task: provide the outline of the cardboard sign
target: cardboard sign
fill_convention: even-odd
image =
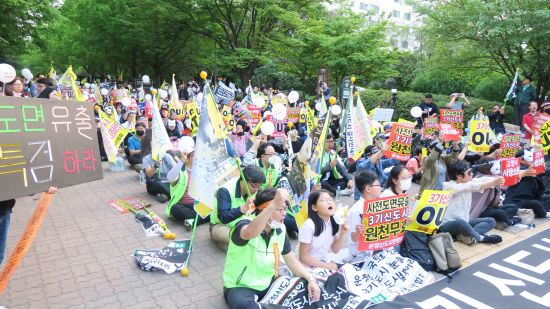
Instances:
[[[462,131],[455,128],[452,124],[442,123],[440,125],[440,136],[442,140],[446,142],[451,141],[461,141]]]
[[[464,111],[462,110],[440,109],[440,121],[443,125],[443,123],[448,124],[452,124],[455,129],[462,130],[464,127]]]
[[[94,112],[92,106],[85,102],[5,97],[0,97],[0,188],[0,201],[45,191],[51,186],[64,187],[97,180],[102,178],[102,171]]]
[[[413,129],[413,128],[407,124],[401,123],[396,123],[392,126],[392,130],[389,137],[388,142],[389,147],[385,152],[385,156],[388,158],[393,158],[402,161],[408,161],[410,158]]]
[[[185,114],[186,108],[185,110],[186,105],[190,103],[192,101],[178,100],[180,101],[171,100],[169,103],[169,116],[171,112],[174,112],[176,116],[176,119],[181,121],[185,118]]]
[[[430,117],[426,117],[424,120],[424,127],[423,138],[427,138],[432,137],[430,136],[439,130],[438,116],[432,116]]]
[[[190,121],[191,119],[191,136],[195,136],[198,130],[199,122],[199,114],[197,110],[197,105],[195,101],[193,101],[186,105],[187,113],[189,116]]]
[[[373,250],[379,250],[392,247],[398,245],[403,241],[405,224],[409,206],[409,199],[407,195],[400,195],[389,197],[373,200],[365,201],[362,219],[362,223],[365,229],[363,236],[359,238],[358,251]]]
[[[425,190],[422,195],[414,211],[411,224],[409,224],[405,230],[422,232],[427,234],[431,234],[436,230],[437,230],[442,223],[447,205],[452,196],[451,191],[435,190]]]
[[[273,122],[275,129],[271,136],[275,138],[280,137],[284,137],[285,135],[285,131],[284,131],[286,124],[284,121],[273,120]]]
[[[126,213],[128,212],[128,208],[131,208],[135,210],[139,210],[143,208],[151,205],[152,204],[148,201],[140,197],[128,197],[130,198],[112,200],[108,202],[110,206],[121,213]]]
[[[540,141],[544,151],[547,154],[550,149],[550,121],[548,121],[542,125],[540,129]]]
[[[261,109],[253,105],[249,105],[248,108],[248,109],[250,113],[250,122],[249,120],[250,128],[252,129],[256,127],[256,126],[260,121],[262,116],[261,111]]]
[[[505,134],[502,138],[500,147],[501,151],[500,158],[508,158],[515,157],[516,154],[519,149],[521,149],[520,143],[521,141],[521,135],[519,134]]]
[[[231,131],[232,130],[235,123],[231,110],[232,109],[231,106],[227,105],[223,105],[222,110],[222,118],[226,127],[228,131]]]
[[[287,110],[287,118],[286,116],[287,122],[297,123],[300,119],[301,110],[300,107],[288,107]]]
[[[501,173],[505,180],[504,186],[512,186],[518,183],[519,182],[520,162],[520,158],[508,158],[504,159],[501,159]]]
[[[541,174],[545,172],[545,168],[544,153],[542,150],[536,150],[538,151],[533,151],[533,162],[532,167],[536,172],[537,175]]]
[[[488,152],[490,148],[489,144],[490,134],[490,128],[488,120],[472,120],[469,135],[469,139],[470,143],[467,149],[474,152]]]
[[[299,122],[300,123],[302,124],[307,122],[308,116],[307,109],[305,107],[301,107],[300,109]]]
[[[394,109],[384,108],[375,108],[374,111],[373,115],[373,119],[380,122],[387,122],[391,121],[394,111]]]
[[[536,132],[533,135],[535,143],[539,145],[541,145],[541,135],[540,131],[542,126],[550,120],[550,116],[538,113],[534,120],[533,126],[533,130]]]

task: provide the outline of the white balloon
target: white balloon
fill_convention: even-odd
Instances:
[[[194,151],[195,145],[195,143],[192,137],[188,136],[184,136],[180,138],[178,142],[178,149],[182,152],[188,154]]]
[[[152,98],[151,94],[146,94],[145,97],[145,101],[147,102],[151,102]]]
[[[27,68],[23,68],[21,71],[22,76],[26,77],[27,76],[31,74],[32,74],[30,70]]]
[[[148,75],[143,75],[142,77],[142,81],[144,84],[148,84],[150,83],[150,79]]]
[[[16,76],[16,72],[14,68],[10,65],[6,63],[1,63],[0,66],[0,82],[7,83],[8,83],[14,80]]]
[[[130,105],[131,103],[131,99],[128,97],[122,97],[121,101],[122,105],[126,107]]]
[[[167,91],[163,89],[159,89],[158,91],[161,98],[164,99],[168,96],[168,95]]]
[[[109,93],[107,89],[103,88],[102,88],[100,92],[101,94],[101,95],[105,96],[109,94],[107,93]]]
[[[321,103],[319,102],[315,104],[315,109],[318,111],[322,110],[321,109]]]
[[[291,91],[288,95],[288,99],[289,103],[296,103],[294,102],[298,101],[299,97],[299,93],[296,91]]]
[[[412,107],[410,111],[411,116],[415,118],[418,118],[422,116],[422,109],[418,106],[414,106],[416,107]]]
[[[331,111],[332,115],[336,115],[336,116],[341,114],[342,110],[340,106],[335,104],[331,106]]]
[[[93,89],[97,88],[96,87],[96,85],[94,84],[90,84],[90,88]]]
[[[89,87],[90,89],[91,85],[90,83],[85,83],[85,85],[84,85],[87,90]]]
[[[266,121],[264,122],[263,122],[260,128],[262,134],[270,136],[275,131],[275,127],[272,121]]]
[[[277,104],[272,107],[273,118],[274,118],[277,120],[281,120],[281,121],[285,119],[287,114],[287,110],[284,104]]]
[[[261,108],[265,105],[265,97],[264,99],[263,95],[255,95],[252,100],[254,102],[252,102],[256,107]]]

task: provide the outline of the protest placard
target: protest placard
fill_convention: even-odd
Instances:
[[[424,127],[423,138],[427,138],[432,137],[430,136],[439,130],[438,116],[432,116],[430,117],[426,117],[424,120]]]
[[[261,113],[261,109],[253,105],[249,105],[248,108],[248,109],[250,113],[250,120],[249,124],[251,129],[255,128],[256,126],[260,121],[262,116]]]
[[[385,156],[388,158],[393,158],[402,161],[406,161],[410,158],[412,138],[413,131],[413,127],[405,123],[394,123],[388,141],[389,148],[385,152]]]
[[[300,119],[300,115],[301,111],[300,107],[288,107],[287,110],[287,117],[286,115],[287,122],[297,123]]]
[[[540,129],[540,138],[541,144],[545,153],[549,153],[548,152],[550,149],[550,121],[548,121],[542,125]]]
[[[541,145],[542,141],[541,140],[541,127],[550,120],[550,116],[543,114],[538,113],[540,114],[537,114],[534,120],[533,127],[534,132],[533,137],[536,144]]]
[[[537,175],[543,174],[545,172],[545,168],[544,153],[542,150],[536,150],[534,151],[533,152],[533,162],[532,167],[536,172]]]
[[[128,212],[128,208],[131,208],[135,210],[139,210],[143,208],[151,205],[152,204],[148,201],[140,197],[128,197],[130,198],[119,199],[113,200],[108,202],[109,205],[121,213],[126,213]]]
[[[230,100],[234,100],[235,98],[235,91],[229,87],[224,84],[224,83],[220,81],[216,86],[214,91],[214,95],[216,98],[217,102],[226,102]]]
[[[307,119],[308,119],[308,115],[307,110],[305,107],[302,107],[300,108],[299,123],[306,123]]]
[[[441,139],[446,142],[451,141],[461,141],[462,131],[455,128],[452,124],[442,123],[440,125],[440,132],[439,134]]]
[[[500,158],[506,158],[515,157],[516,152],[521,148],[520,144],[521,140],[521,135],[519,134],[505,134],[502,138],[500,147],[501,151]]]
[[[431,234],[442,224],[447,205],[452,196],[451,191],[435,190],[425,190],[422,195],[415,209],[411,219],[412,221],[405,229],[409,231],[416,231]]]
[[[455,129],[462,130],[464,127],[464,111],[462,110],[440,109],[440,122],[443,124],[452,124]]]
[[[102,178],[102,169],[99,151],[95,119],[92,106],[85,102],[5,97],[0,97],[0,188],[0,201],[45,191],[51,186],[64,187],[97,180]]]
[[[394,111],[394,109],[386,108],[375,108],[374,111],[373,115],[373,119],[380,122],[387,122],[391,121]]]
[[[520,162],[520,158],[507,158],[500,160],[501,164],[501,171],[505,181],[503,186],[513,186],[519,182]]]
[[[271,136],[275,138],[282,137],[286,136],[285,135],[285,131],[284,131],[286,124],[284,121],[274,120],[273,121],[273,122],[275,129]]]
[[[232,130],[235,123],[233,117],[231,109],[232,111],[232,109],[230,105],[223,105],[221,113],[222,113],[222,118],[226,127],[228,131],[231,131]]]
[[[192,102],[186,105],[187,111],[187,113],[191,122],[191,136],[195,136],[198,130],[199,122],[199,114],[197,109],[197,105],[195,101],[192,101]]]
[[[403,235],[409,204],[409,199],[407,195],[400,195],[395,196],[365,201],[363,210],[362,223],[364,227],[364,235],[359,239],[358,248],[359,251],[372,250],[379,250],[395,246],[399,244],[403,241]]]
[[[186,107],[186,105],[192,102],[188,100],[177,100],[179,101],[174,100],[170,100],[169,105],[169,114],[173,112],[176,116],[176,119],[182,121],[185,117]]]
[[[489,146],[490,131],[489,120],[472,120],[469,135],[469,140],[470,142],[468,146],[468,150],[475,152],[488,152],[490,147]]]

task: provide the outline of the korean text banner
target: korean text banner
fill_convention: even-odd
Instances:
[[[521,135],[519,134],[505,134],[502,138],[500,146],[501,152],[500,157],[503,158],[510,158],[515,157],[516,154],[519,149],[521,149],[520,143],[521,141]]]
[[[470,142],[468,149],[473,152],[488,152],[490,148],[489,146],[490,132],[489,120],[472,120],[471,122],[469,138]]]
[[[410,158],[413,128],[407,124],[397,123],[393,125],[388,141],[389,148],[385,152],[385,156],[389,158],[393,158],[402,161],[406,161]]]
[[[46,190],[51,186],[64,187],[97,180],[102,178],[102,169],[97,136],[97,130],[93,108],[89,103],[72,101],[1,97],[0,102],[0,185],[2,189],[0,193],[0,200],[4,200],[28,195]]]
[[[451,191],[429,190],[424,190],[411,218],[412,222],[406,227],[406,230],[422,232],[427,234],[431,234],[436,230],[437,230],[442,223],[447,205],[452,196]]]
[[[359,238],[358,251],[373,250],[379,250],[392,247],[398,245],[403,241],[405,224],[409,206],[409,199],[407,195],[396,196],[365,201],[363,215],[364,236]]]
[[[439,130],[438,116],[433,116],[431,117],[426,117],[424,120],[424,127],[423,138],[427,138],[432,137],[430,136]]]
[[[440,122],[443,123],[448,124],[452,124],[455,129],[462,130],[464,127],[464,112],[463,110],[459,110],[441,109],[440,112]]]

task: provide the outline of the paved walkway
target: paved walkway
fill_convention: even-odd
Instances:
[[[170,242],[159,237],[147,238],[131,214],[120,214],[107,204],[108,200],[137,196],[144,197],[153,203],[152,209],[159,215],[164,213],[164,206],[156,202],[139,182],[137,173],[131,170],[115,173],[105,170],[103,180],[61,189],[55,196],[39,232],[26,256],[12,277],[4,293],[0,298],[0,305],[10,308],[226,308],[222,295],[222,273],[225,256],[210,240],[207,225],[200,226],[196,234],[195,249],[191,257],[189,277],[183,277],[177,273],[168,275],[163,272],[145,272],[140,270],[131,255],[135,249],[154,249],[163,247]],[[39,199],[39,194],[29,197],[19,198],[12,214],[7,247],[7,260],[26,225]],[[459,251],[470,252],[465,258],[470,262],[510,244],[516,239],[520,240],[527,233],[532,233],[550,226],[549,221],[540,221],[536,230],[526,231],[516,235],[507,233],[506,242],[497,246],[477,245],[467,249],[459,245]],[[182,226],[168,222],[172,230],[178,235],[178,239],[190,237],[190,232],[185,231]],[[344,201],[352,201],[348,196]]]

